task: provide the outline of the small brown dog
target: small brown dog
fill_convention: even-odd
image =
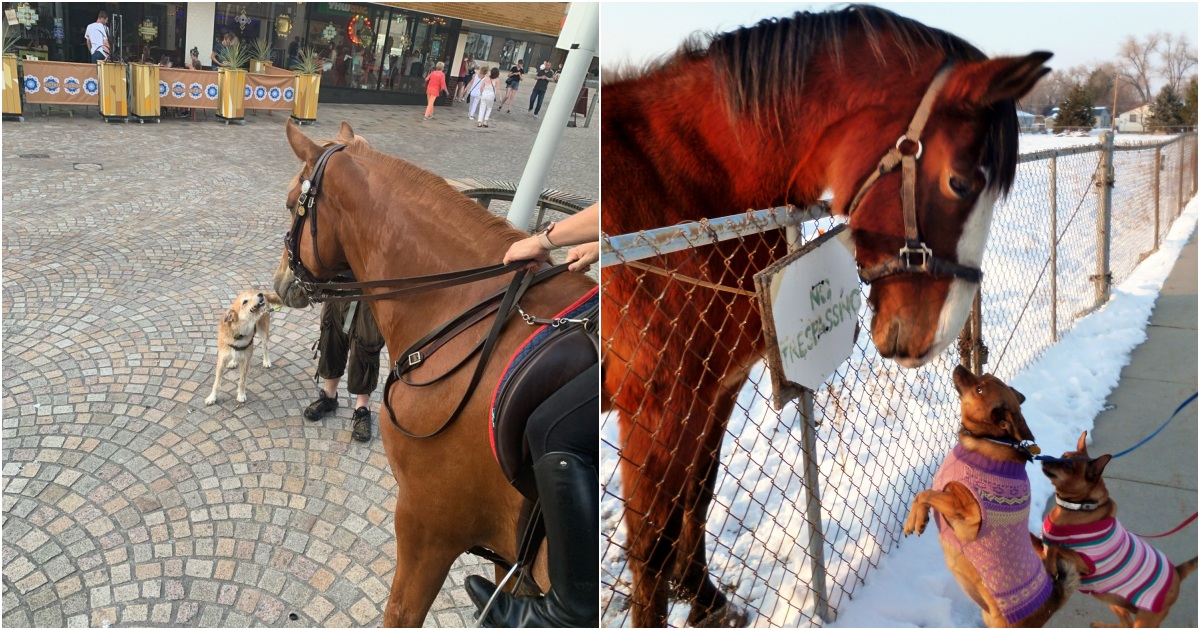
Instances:
[[[934,477],[934,488],[917,494],[905,524],[904,535],[923,532],[928,522],[930,508],[934,508],[946,565],[969,597],[981,607],[984,621],[989,627],[1041,627],[1078,586],[1078,572],[1071,562],[1054,562],[1055,577],[1046,571],[1040,542],[1028,531],[1031,491],[1025,465],[1033,456],[1026,444],[1034,439],[1019,409],[1025,397],[990,374],[979,378],[959,365],[952,375],[962,405],[962,424],[959,440]]]
[[[1075,563],[1082,577],[1081,592],[1089,593],[1110,606],[1121,622],[1118,626],[1094,622],[1091,627],[1159,627],[1178,597],[1181,582],[1197,568],[1197,557],[1174,567],[1165,555],[1129,532],[1116,520],[1117,505],[1109,496],[1102,474],[1112,456],[1106,454],[1094,459],[1087,455],[1085,430],[1080,436],[1075,451],[1063,454],[1064,460],[1043,460],[1042,469],[1055,488],[1056,505],[1048,514],[1043,524],[1043,537],[1050,551]]]
[[[283,306],[279,296],[272,292],[265,293],[249,290],[239,294],[218,324],[218,344],[217,367],[212,392],[205,400],[206,405],[215,404],[224,369],[236,366],[239,370],[236,400],[240,403],[246,400],[245,387],[249,364],[252,358],[256,333],[262,332],[263,358],[263,367],[268,369],[271,365],[269,354],[270,310],[268,305]]]

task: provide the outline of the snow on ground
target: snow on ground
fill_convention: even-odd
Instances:
[[[1196,226],[1199,203],[1194,197],[1173,227],[1158,252],[1148,257],[1129,278],[1114,288],[1110,301],[1100,310],[1078,321],[1062,340],[1009,383],[1028,397],[1021,409],[1044,454],[1058,455],[1073,449],[1080,432],[1091,429],[1110,392],[1117,386],[1122,368],[1128,364],[1132,351],[1146,339],[1145,331],[1161,286],[1171,271],[1180,252]],[[828,627],[979,627],[981,623],[979,609],[963,592],[945,566],[934,527],[920,537],[907,539],[886,555],[855,592],[853,600],[842,604],[838,619]],[[1053,489],[1044,475],[1030,475],[1033,499],[1029,526],[1031,531],[1039,532],[1046,501]],[[911,567],[922,567],[916,578]]]
[[[1100,130],[1096,129],[1086,133],[1078,132],[1060,135],[1050,134],[1021,134],[1019,140],[1020,153],[1026,153],[1050,149],[1056,149],[1099,144]],[[1115,143],[1119,145],[1138,144],[1161,142],[1172,136],[1162,135],[1123,133],[1117,133],[1115,137]]]

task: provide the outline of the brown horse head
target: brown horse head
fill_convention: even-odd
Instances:
[[[928,111],[928,120],[920,137],[919,154],[916,164],[914,197],[916,235],[935,258],[969,269],[980,269],[995,202],[1007,193],[1015,176],[1017,146],[1014,100],[1025,94],[1048,69],[1042,66],[1051,53],[1034,53],[1029,56],[953,62]],[[936,357],[956,338],[969,313],[978,285],[974,278],[904,271],[872,280],[868,301],[874,312],[871,334],[880,353],[906,367],[917,367]],[[895,258],[906,243],[906,222],[902,208],[902,173],[899,167],[868,190],[849,218],[860,268],[869,269]],[[852,199],[869,173],[877,167],[877,157],[861,153],[858,168],[851,168],[832,183],[837,200]],[[843,212],[848,209],[839,202],[834,208]]]
[[[317,223],[317,255],[313,249],[314,244],[311,229],[303,229],[298,233],[300,261],[317,279],[330,279],[339,272],[349,268],[338,238],[336,217],[341,216],[337,204],[345,203],[342,195],[324,194],[322,198],[322,205],[315,219]],[[337,139],[316,143],[308,138],[289,119],[286,129],[288,141],[296,155],[303,163],[300,170],[289,184],[286,204],[295,222],[302,182],[311,175],[316,162],[327,147],[337,144],[370,148],[365,138],[356,136],[348,123],[342,122]],[[294,308],[307,307],[310,303],[309,296],[291,270],[289,254],[286,245],[273,277],[274,287],[285,305]],[[339,177],[322,181],[322,186],[338,185],[344,187],[346,175],[339,170]],[[338,161],[348,167],[351,161],[342,159]],[[349,173],[357,173],[356,168]]]

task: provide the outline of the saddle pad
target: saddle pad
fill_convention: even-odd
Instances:
[[[540,326],[518,349],[510,359],[498,382],[492,398],[489,438],[493,453],[506,477],[523,494],[531,499],[537,496],[531,473],[532,460],[524,438],[526,424],[533,411],[552,394],[598,361],[595,342],[579,324],[565,324],[557,329],[547,325]],[[575,318],[590,311],[598,312],[598,287],[590,291],[554,318]]]

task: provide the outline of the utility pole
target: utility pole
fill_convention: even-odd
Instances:
[[[1118,117],[1117,105],[1119,97],[1119,82],[1120,74],[1115,72],[1114,77],[1114,94],[1112,114],[1112,130],[1115,134],[1117,131],[1117,115]]]

